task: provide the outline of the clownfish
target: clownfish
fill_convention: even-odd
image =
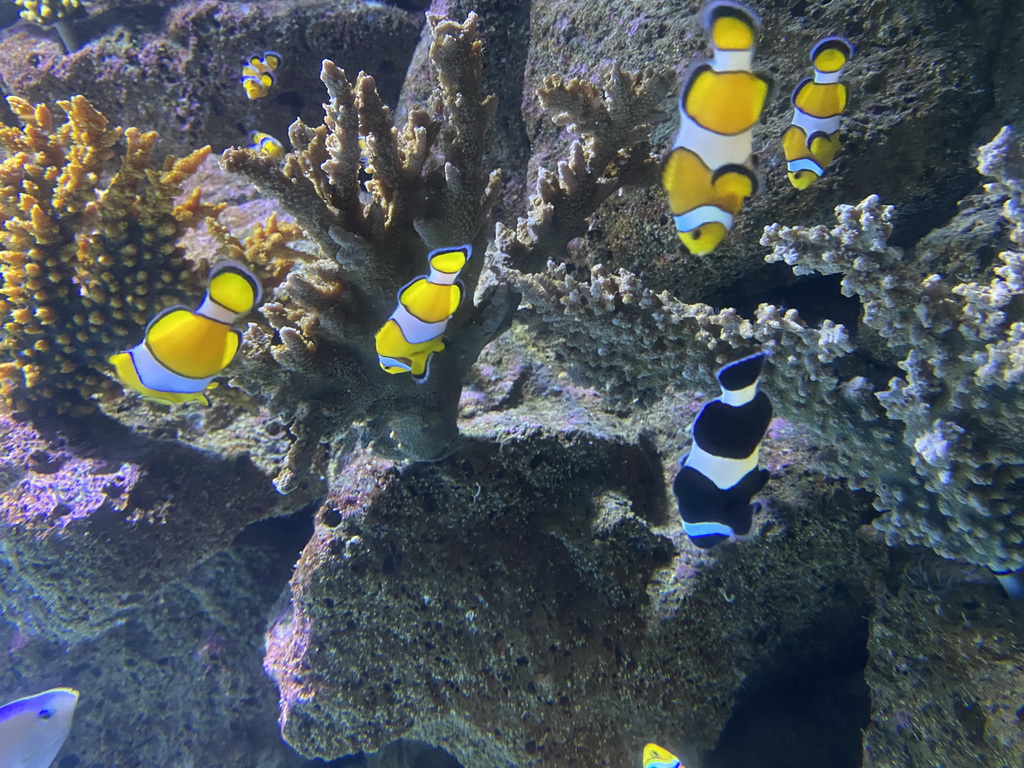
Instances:
[[[705,5],[704,24],[711,38],[713,58],[696,66],[689,71],[681,91],[679,103],[680,127],[663,169],[662,182],[667,193],[679,238],[691,253],[701,256],[712,252],[728,234],[745,199],[757,192],[758,180],[752,165],[752,129],[761,116],[771,86],[768,77],[752,71],[752,61],[760,19],[748,6],[732,0],[716,0]]]
[[[693,543],[702,548],[708,548],[734,535],[744,535],[749,532],[755,507],[751,502],[752,497],[763,488],[769,477],[768,471],[758,469],[759,450],[772,418],[772,405],[766,394],[757,390],[766,352],[759,352],[722,367],[716,374],[723,395],[703,405],[692,426],[693,444],[689,453],[683,457],[673,485],[685,531]]]
[[[425,378],[429,358],[433,353],[443,350],[445,346],[442,336],[449,320],[461,303],[463,288],[456,280],[473,252],[470,244],[454,248],[441,248],[427,254],[431,273],[411,281],[398,292],[398,306],[376,335],[376,348],[381,368],[390,374],[411,373],[416,379]]]
[[[792,96],[794,112],[791,124],[783,134],[782,143],[788,166],[788,177],[795,188],[803,190],[823,175],[824,171],[832,161],[840,145],[839,133],[841,116],[847,106],[847,87],[839,80],[843,69],[854,53],[854,48],[846,39],[839,37],[826,37],[816,43],[811,53],[814,75],[803,80],[798,84]]]
[[[115,368],[117,378],[126,387],[154,401],[172,404],[194,401],[209,405],[205,390],[217,386],[212,381],[233,359],[240,345],[241,333],[230,326],[260,303],[262,292],[260,281],[246,268],[237,262],[222,262],[211,270],[206,296],[195,312],[182,306],[168,308],[157,315],[147,326],[143,341],[128,351],[114,355],[108,359]]]
[[[0,764],[6,768],[49,768],[69,735],[79,696],[78,691],[70,688],[57,688],[9,702],[0,707]]]
[[[649,743],[644,747],[643,758],[643,768],[684,768],[678,758],[663,748],[653,743]]]
[[[250,100],[261,98],[266,96],[270,88],[276,81],[276,70],[280,65],[282,59],[281,55],[273,51],[264,51],[261,56],[252,56],[244,61],[242,70],[241,83],[247,95]]]
[[[283,158],[285,154],[285,150],[282,144],[275,138],[267,133],[256,131],[250,131],[249,138],[252,143],[248,148],[258,153],[262,153],[279,160]]]

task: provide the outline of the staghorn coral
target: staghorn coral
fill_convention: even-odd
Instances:
[[[563,260],[569,242],[587,232],[587,218],[613,193],[628,185],[649,186],[658,182],[660,161],[653,153],[647,136],[651,124],[664,115],[661,110],[673,78],[668,71],[648,69],[638,73],[623,72],[617,65],[606,73],[601,88],[577,77],[568,81],[550,76],[538,93],[543,108],[552,115],[554,122],[577,134],[568,151],[568,159],[558,162],[555,171],[540,168],[535,193],[531,198],[527,217],[519,220],[515,230],[498,224],[496,236],[497,247],[516,268],[528,272],[537,272],[550,259]]]
[[[773,248],[766,260],[787,262],[798,273],[842,274],[843,294],[858,297],[863,307],[863,346],[873,350],[882,365],[898,367],[904,374],[890,377],[887,389],[873,393],[888,419],[874,428],[877,443],[888,437],[900,475],[862,460],[851,482],[876,493],[876,507],[885,513],[876,523],[890,541],[927,545],[940,554],[1004,571],[1024,568],[1024,519],[1019,513],[1019,498],[1024,489],[1024,452],[1019,429],[1024,415],[1024,257],[1023,158],[1010,129],[1006,128],[980,151],[979,172],[997,179],[986,187],[988,208],[1003,198],[1002,215],[1011,226],[1010,247],[989,259],[976,248],[971,229],[977,214],[967,206],[951,224],[928,235],[908,253],[887,244],[893,209],[872,196],[856,207],[837,207],[838,227],[767,227],[762,243]],[[882,343],[871,343],[870,333],[877,334]]]
[[[289,418],[294,441],[287,466],[275,483],[284,493],[293,488],[315,459],[319,443],[347,434],[354,421],[382,453],[430,461],[448,454],[457,435],[456,417],[461,381],[484,345],[506,328],[519,300],[507,287],[494,286],[475,303],[465,300],[447,327],[447,348],[431,360],[430,376],[423,384],[379,369],[373,336],[394,308],[396,292],[405,283],[426,271],[426,254],[433,248],[470,243],[475,251],[461,277],[467,296],[472,296],[483,265],[490,211],[500,186],[500,174],[483,168],[485,135],[495,100],[481,89],[481,49],[475,14],[461,24],[430,15],[433,42],[430,51],[440,89],[430,108],[410,110],[404,129],[399,132],[371,77],[361,73],[353,85],[331,61],[324,61],[321,76],[330,96],[324,124],[314,129],[297,120],[289,132],[294,151],[282,165],[247,150],[227,150],[222,164],[250,179],[262,192],[276,198],[321,249],[321,258],[297,266],[261,311],[271,328],[250,324],[243,347],[244,387],[269,396],[271,408]],[[361,136],[365,141],[370,179],[363,194],[359,182]]]
[[[767,260],[789,262],[799,274],[843,272],[843,292],[860,299],[864,316],[856,333],[829,321],[809,328],[795,312],[764,304],[747,320],[733,310],[679,302],[667,293],[655,294],[624,269],[613,275],[601,265],[592,268],[589,282],[578,280],[562,265],[550,264],[545,274],[530,275],[505,267],[501,273],[531,305],[531,316],[565,338],[563,356],[588,380],[602,384],[612,400],[649,404],[670,384],[694,380],[706,385],[714,367],[759,345],[774,352],[765,380],[780,415],[814,429],[824,447],[815,459],[823,470],[876,494],[876,508],[886,513],[875,523],[890,540],[928,545],[941,555],[1003,570],[1024,568],[1024,521],[1015,512],[1024,477],[1019,425],[1024,415],[1021,397],[1024,339],[1020,297],[1024,289],[1024,257],[1017,249],[985,256],[999,236],[997,203],[1008,197],[1001,211],[1013,228],[1010,241],[1022,243],[1020,160],[1007,132],[982,151],[981,172],[996,175],[986,197],[970,202],[952,224],[925,237],[909,255],[887,244],[892,210],[873,196],[857,206],[838,206],[836,228],[766,227],[763,243],[774,248]],[[883,385],[883,374],[903,370]]]
[[[15,410],[37,414],[84,413],[94,409],[90,397],[117,388],[101,374],[107,356],[129,345],[158,310],[199,291],[198,279],[192,273],[177,240],[185,230],[218,213],[219,207],[202,204],[198,187],[177,205],[182,185],[210,152],[207,146],[179,160],[169,158],[159,170],[150,161],[157,133],[115,128],[80,95],[59,104],[67,119],[58,123],[48,107],[9,96],[8,101],[24,128],[0,127],[0,143],[8,155],[0,166],[0,209],[3,219],[0,256],[0,321],[5,329],[0,349],[0,392]]]

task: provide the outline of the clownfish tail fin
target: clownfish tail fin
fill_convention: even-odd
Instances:
[[[246,314],[259,304],[262,298],[262,286],[260,281],[248,267],[236,261],[222,261],[213,267],[209,276],[208,296],[212,301],[238,315]]]

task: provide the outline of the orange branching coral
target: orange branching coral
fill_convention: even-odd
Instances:
[[[209,153],[208,146],[180,160],[170,158],[157,170],[150,159],[158,135],[114,127],[80,95],[58,104],[67,117],[59,123],[49,108],[9,96],[7,102],[24,127],[0,126],[0,144],[7,152],[0,166],[0,274],[3,282],[0,288],[0,394],[16,410],[32,414],[65,413],[80,414],[92,410],[91,398],[112,385],[103,373],[107,356],[137,341],[150,318],[163,307],[200,292],[200,282],[190,269],[178,241],[185,230],[217,215],[221,207],[202,204],[198,188],[177,206],[182,186]],[[113,169],[115,153],[120,155],[120,166]]]

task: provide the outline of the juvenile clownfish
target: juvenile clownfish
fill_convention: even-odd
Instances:
[[[262,293],[259,280],[244,266],[235,262],[223,262],[214,267],[210,274],[208,290],[201,304],[194,312],[182,306],[168,308],[157,315],[148,325],[143,341],[133,348],[108,358],[116,371],[116,376],[123,385],[151,400],[172,404],[194,401],[209,405],[205,390],[217,386],[212,380],[231,362],[240,345],[241,333],[231,328],[232,324],[253,309],[260,301]]]
[[[241,82],[250,100],[261,98],[266,96],[270,88],[276,81],[276,70],[280,65],[282,59],[281,55],[273,51],[264,51],[261,56],[252,56],[244,61],[242,71]]]
[[[0,766],[7,768],[49,768],[70,733],[74,713],[79,697],[78,691],[67,688],[57,688],[13,701],[0,707]]]
[[[430,273],[409,283],[398,292],[398,306],[376,336],[376,348],[382,369],[391,374],[410,373],[417,379],[425,377],[429,358],[433,353],[443,350],[445,346],[442,337],[448,322],[459,306],[462,298],[462,286],[456,281],[460,272],[471,257],[472,247],[468,244],[455,248],[441,248],[428,253]]]
[[[772,418],[772,406],[766,394],[757,390],[766,352],[759,352],[722,367],[715,375],[723,391],[721,396],[705,404],[697,416],[692,427],[693,444],[690,451],[681,461],[673,486],[685,532],[698,547],[708,548],[734,535],[746,535],[750,530],[755,505],[751,504],[752,497],[763,488],[769,477],[768,471],[757,469],[760,446]]]
[[[748,6],[732,0],[716,0],[705,5],[704,24],[711,37],[713,58],[692,68],[686,77],[679,99],[680,127],[661,175],[679,237],[691,254],[702,255],[712,252],[728,234],[745,199],[757,191],[758,181],[752,165],[752,128],[761,116],[770,87],[769,79],[751,70],[759,18]]]
[[[853,55],[854,48],[846,39],[839,37],[826,37],[815,44],[811,53],[814,75],[803,80],[797,85],[792,97],[794,112],[791,124],[783,134],[782,143],[788,166],[788,177],[795,188],[803,190],[823,175],[824,171],[832,161],[840,145],[839,133],[841,116],[847,106],[847,88],[839,79],[846,64]]]
[[[267,133],[256,131],[251,131],[249,137],[252,142],[249,148],[256,152],[265,154],[275,159],[281,160],[285,154],[285,150],[282,144],[275,138]]]
[[[649,743],[644,747],[643,758],[643,768],[684,768],[678,758],[663,748],[653,743]]]

